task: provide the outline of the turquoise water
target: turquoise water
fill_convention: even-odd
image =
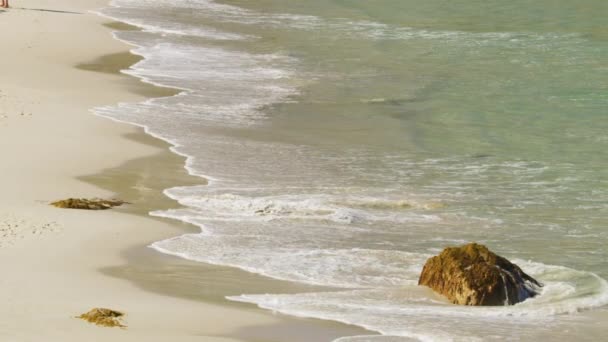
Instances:
[[[117,32],[117,38],[128,42],[146,59],[127,71],[147,81],[184,90],[178,96],[98,109],[98,114],[146,127],[148,132],[173,143],[175,152],[188,157],[188,171],[211,180],[208,186],[168,188],[165,194],[180,201],[182,209],[151,213],[200,225],[202,233],[182,236],[152,244],[157,250],[193,260],[236,267],[278,279],[328,286],[328,292],[300,294],[248,294],[231,298],[292,315],[329,319],[360,325],[385,335],[350,340],[466,340],[509,339],[596,340],[608,333],[604,325],[608,300],[608,174],[606,170],[608,87],[608,3],[601,1],[387,1],[299,1],[287,0],[233,1],[181,0],[169,2],[117,0],[102,14],[142,27],[142,32]],[[415,283],[425,260],[445,247],[477,240],[514,261],[546,285],[541,296],[512,307],[468,308],[453,306]]]

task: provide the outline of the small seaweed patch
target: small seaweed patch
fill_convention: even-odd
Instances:
[[[71,198],[64,200],[58,201],[51,203],[51,205],[60,208],[69,209],[92,210],[105,210],[120,206],[124,204],[128,204],[127,202],[120,200],[89,199],[75,198]]]
[[[77,317],[86,321],[90,323],[105,327],[118,327],[125,328],[126,326],[121,323],[120,320],[124,315],[123,313],[114,310],[103,308],[94,308],[88,312],[81,315]]]

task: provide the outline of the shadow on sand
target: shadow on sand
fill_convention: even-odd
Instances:
[[[22,10],[35,11],[48,12],[66,14],[84,14],[79,12],[65,11],[57,10],[43,9],[31,8],[11,7],[11,9],[16,10]]]

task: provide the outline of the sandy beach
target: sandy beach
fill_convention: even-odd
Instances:
[[[186,176],[181,158],[168,152],[167,145],[143,134],[140,129],[92,115],[91,109],[97,106],[144,99],[148,96],[171,95],[173,91],[154,87],[117,72],[140,60],[127,52],[129,47],[111,37],[111,30],[120,27],[88,11],[107,5],[105,0],[58,0],[53,2],[33,0],[14,3],[15,8],[0,13],[0,40],[2,47],[0,70],[0,189],[0,303],[0,341],[88,341],[101,340],[124,341],[165,341],[169,338],[176,341],[290,340],[331,340],[337,336],[362,333],[361,329],[321,321],[292,319],[242,304],[226,305],[221,287],[227,284],[244,287],[250,279],[243,272],[208,266],[200,266],[156,253],[145,247],[150,243],[194,228],[145,216],[148,209],[160,204],[165,208],[174,204],[159,193],[174,180],[191,184],[204,181]],[[47,204],[52,201],[69,197],[119,197],[135,203],[122,209],[100,212],[56,209]],[[106,307],[125,312],[125,329],[96,327],[74,317],[95,307]],[[202,284],[210,287],[205,290],[215,294],[206,303],[204,296],[191,289]],[[169,179],[155,178],[150,171],[161,168],[176,177]],[[154,276],[154,266],[165,265],[164,271]],[[130,260],[138,260],[139,268],[129,265]],[[139,276],[139,283],[124,280]],[[220,277],[225,283],[211,280],[212,276]]]

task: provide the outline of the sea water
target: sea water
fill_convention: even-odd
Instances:
[[[412,0],[224,0],[116,0],[100,14],[140,27],[141,31],[116,32],[116,37],[133,45],[133,52],[146,58],[126,72],[148,82],[183,90],[179,95],[96,109],[97,114],[145,127],[147,132],[172,143],[174,152],[186,156],[189,173],[209,179],[208,185],[169,188],[165,194],[183,204],[181,209],[155,211],[150,214],[188,222],[201,227],[201,233],[179,236],[152,244],[157,251],[197,261],[229,266],[287,281],[327,286],[327,291],[296,294],[245,294],[228,298],[287,314],[339,321],[358,325],[383,334],[340,339],[344,341],[559,339],[597,340],[608,335],[608,326],[602,323],[608,301],[608,24],[608,2],[601,0],[513,0],[416,1]],[[511,307],[474,308],[454,306],[416,283],[425,260],[446,247],[473,241],[480,242],[514,261],[545,285],[540,296]]]

